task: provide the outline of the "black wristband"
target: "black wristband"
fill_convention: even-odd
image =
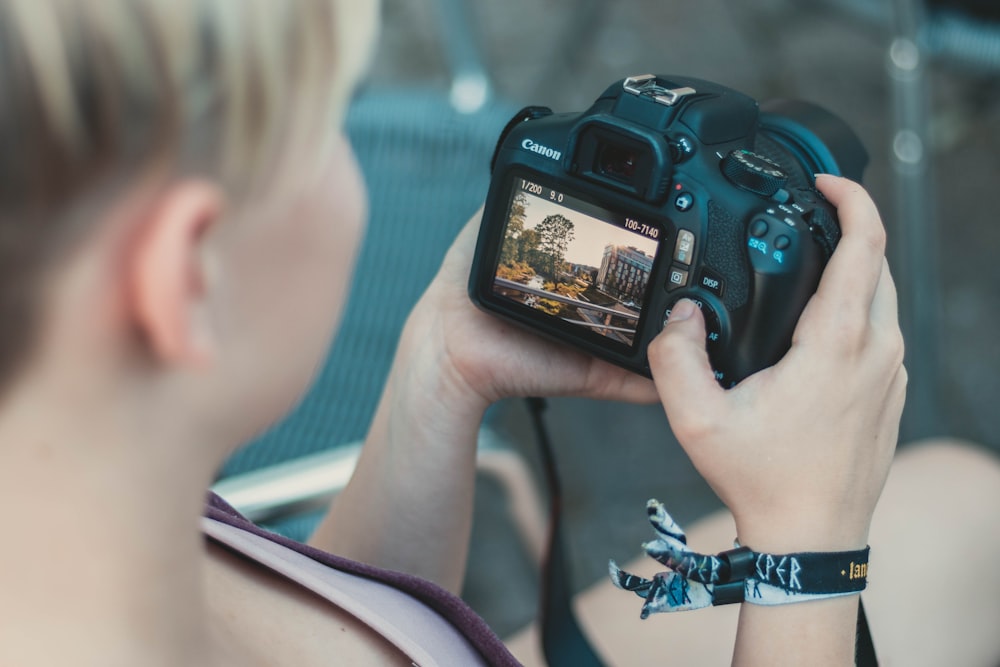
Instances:
[[[761,600],[779,595],[836,596],[862,592],[866,588],[870,547],[855,551],[837,552],[803,552],[779,555],[755,552],[745,546],[717,555],[724,564],[720,585],[715,586],[714,604],[725,604],[749,600]],[[764,604],[777,603],[772,600]]]
[[[866,588],[870,548],[841,552],[801,552],[779,555],[756,552],[737,543],[738,548],[715,555],[698,554],[688,547],[686,534],[657,500],[647,502],[647,515],[656,532],[656,539],[642,545],[648,555],[670,569],[649,579],[622,570],[611,560],[608,572],[616,586],[636,594],[645,600],[641,614],[643,618],[653,613],[680,611],[741,602],[770,606],[858,594]]]
[[[790,591],[811,594],[831,594],[861,592],[866,587],[870,547],[861,550],[844,552],[806,552],[783,555],[774,555],[755,552],[754,567],[750,577],[758,581]]]

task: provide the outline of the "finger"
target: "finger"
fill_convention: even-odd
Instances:
[[[899,418],[900,419],[905,402],[908,384],[908,372],[905,366],[901,364],[895,375],[890,391],[890,396],[893,401],[892,405],[897,406],[893,427],[898,435]],[[896,445],[896,439],[892,438],[892,448],[894,449]]]
[[[842,237],[825,270],[817,291],[821,301],[836,313],[855,311],[863,311],[866,317],[880,277],[885,249],[885,231],[875,204],[860,185],[843,178],[826,175],[820,175],[816,182],[818,188],[837,209]]]
[[[883,402],[883,408],[880,415],[881,425],[878,431],[879,436],[873,444],[881,454],[873,459],[873,472],[880,470],[884,471],[883,475],[888,474],[892,456],[898,444],[899,428],[900,420],[905,403],[906,392],[908,381],[908,374],[904,365],[900,364],[890,376],[886,383],[886,392]]]
[[[703,315],[693,302],[684,299],[674,306],[669,320],[664,329],[649,345],[648,356],[653,379],[676,436],[683,442],[685,432],[701,431],[712,422],[712,416],[720,413],[720,403],[724,400],[725,392],[717,382],[706,351],[706,335]]]
[[[902,333],[899,325],[896,288],[886,262],[873,300],[870,319],[870,328],[871,334],[867,343],[868,350],[867,364],[871,371],[892,377],[902,369],[905,352],[905,346]]]
[[[481,207],[461,229],[445,255],[442,265],[442,269],[458,274],[467,274],[471,264],[479,233],[483,211]]]
[[[467,222],[462,228],[456,238],[455,244],[469,248],[474,248],[477,239],[482,221],[483,209],[481,206]]]
[[[651,380],[643,376],[596,358],[590,358],[589,376],[583,388],[574,394],[602,400],[611,400],[639,404],[649,404],[657,402],[659,398],[655,385]]]
[[[883,258],[883,266],[879,281],[872,301],[871,314],[872,325],[877,328],[889,331],[899,328],[898,303],[897,290],[887,262]]]

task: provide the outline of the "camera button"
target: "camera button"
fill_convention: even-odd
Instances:
[[[721,342],[722,338],[722,330],[719,317],[713,308],[701,299],[697,298],[690,299],[702,310],[705,323],[706,335],[706,341],[710,351],[717,348]]]
[[[702,312],[704,318],[706,333],[706,343],[710,352],[715,352],[720,348],[722,341],[722,327],[719,316],[712,307],[699,298],[689,296],[685,298],[689,298]],[[663,326],[666,326],[673,309],[677,302],[673,302],[665,310],[663,317]]]
[[[767,221],[762,219],[757,219],[751,224],[750,233],[753,237],[758,238],[764,237],[769,232],[769,225]]]
[[[720,297],[724,295],[725,285],[724,280],[720,275],[708,268],[703,268],[699,273],[698,286]]]
[[[796,193],[796,200],[807,204],[816,204],[817,200],[816,196],[808,190],[798,190]]]
[[[685,265],[691,265],[695,247],[695,237],[693,233],[687,230],[680,229],[678,233],[673,259],[678,262]]]
[[[675,163],[682,162],[692,156],[695,152],[695,142],[690,138],[683,135],[678,135],[672,139],[668,138],[668,145],[670,149],[671,157]]]
[[[670,270],[666,286],[667,292],[672,291],[687,285],[689,277],[689,271],[676,265],[673,265]]]
[[[784,250],[788,248],[791,244],[791,239],[787,236],[781,235],[776,238],[774,242],[774,246],[776,250]]]
[[[680,212],[685,212],[691,209],[694,204],[694,198],[692,194],[687,192],[682,192],[675,197],[674,204],[675,208]]]

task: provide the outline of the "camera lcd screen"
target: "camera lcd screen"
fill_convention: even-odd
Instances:
[[[659,242],[660,229],[635,218],[613,212],[528,179],[514,177],[493,287],[494,293],[501,298],[521,304],[540,314],[579,328],[612,343],[630,346],[634,343]]]

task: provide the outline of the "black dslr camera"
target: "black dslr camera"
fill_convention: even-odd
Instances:
[[[813,188],[815,173],[833,173],[859,181],[868,158],[862,144],[843,121],[821,108],[803,102],[781,101],[760,106],[752,98],[720,85],[688,77],[642,75],[615,83],[584,113],[556,114],[543,107],[529,107],[518,114],[502,132],[492,163],[493,174],[469,282],[470,298],[481,308],[634,371],[649,375],[646,346],[662,329],[673,305],[681,298],[693,299],[705,313],[708,352],[720,384],[727,387],[778,361],[788,349],[796,323],[841,235],[833,207]]]

